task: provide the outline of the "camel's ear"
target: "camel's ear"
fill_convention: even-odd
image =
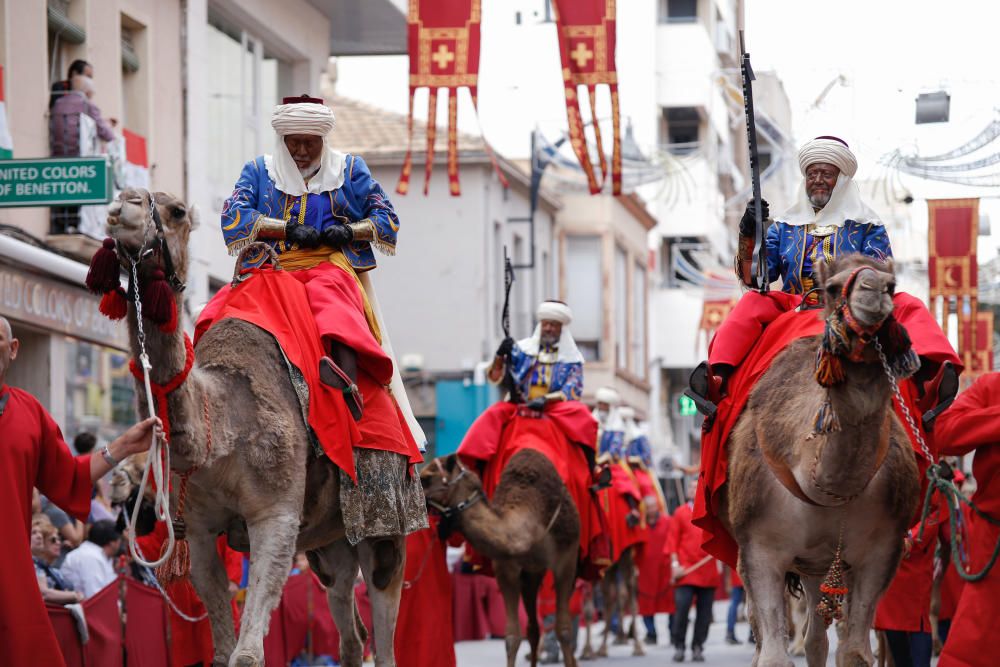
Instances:
[[[458,462],[457,455],[453,453],[448,455],[445,459],[444,464],[445,471],[449,474],[453,472],[456,467]]]

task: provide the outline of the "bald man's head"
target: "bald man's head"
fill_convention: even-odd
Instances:
[[[5,383],[7,371],[13,361],[16,357],[19,346],[19,341],[14,337],[10,323],[5,317],[0,316],[0,384]]]

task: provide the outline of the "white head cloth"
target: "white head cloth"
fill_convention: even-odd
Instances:
[[[818,163],[827,163],[839,167],[840,173],[828,202],[820,211],[815,211],[809,199],[804,178],[800,186],[795,204],[777,219],[793,225],[815,224],[819,226],[830,226],[841,227],[847,219],[864,224],[882,224],[877,213],[862,201],[860,191],[853,179],[857,171],[857,159],[845,143],[838,139],[827,137],[820,137],[805,144],[798,153],[800,169],[804,177],[808,166]]]
[[[536,318],[540,321],[554,321],[566,326],[572,322],[572,311],[566,304],[558,301],[547,300],[542,302],[538,307],[536,314]]]
[[[617,391],[609,387],[599,387],[595,394],[595,401],[599,403],[606,403],[613,407],[616,406],[620,403],[620,397]]]
[[[274,155],[265,155],[265,165],[269,175],[279,191],[292,196],[300,196],[306,193],[316,194],[337,189],[343,185],[346,155],[333,150],[324,144],[318,172],[313,176],[307,186],[283,139],[286,135],[301,134],[325,137],[334,129],[335,119],[332,110],[324,104],[312,103],[295,103],[277,105],[272,114],[271,124],[278,137]]]

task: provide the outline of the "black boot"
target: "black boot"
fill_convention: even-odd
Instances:
[[[353,349],[332,340],[329,344],[329,356],[322,358],[320,362],[320,378],[323,383],[341,391],[348,408],[356,422],[361,420],[363,413],[363,397],[356,383],[357,371],[357,354]]]

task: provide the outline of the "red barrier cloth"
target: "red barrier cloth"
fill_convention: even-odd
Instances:
[[[904,556],[888,588],[878,602],[874,622],[875,630],[891,630],[907,632],[931,632],[930,610],[932,593],[935,550],[938,546],[942,523],[948,521],[947,509],[943,507],[939,495],[936,491],[932,497],[932,511],[924,527],[923,541],[915,541],[921,529],[919,521],[910,530],[910,536],[914,540],[909,554]],[[941,545],[947,549],[951,545]]]
[[[291,271],[276,271],[270,268],[253,269],[250,276],[235,288],[223,287],[203,310],[196,325],[195,345],[214,322],[230,317],[255,324],[273,335],[289,361],[301,371],[310,389],[309,422],[330,460],[356,480],[352,447],[381,449],[407,455],[415,464],[423,459],[393,400],[383,387],[391,380],[392,362],[372,336],[364,316],[362,296],[356,281],[343,269],[325,262],[311,269]],[[324,354],[321,338],[333,338],[358,352],[359,372],[357,382],[364,396],[365,409],[361,422],[355,423],[339,391],[321,382],[319,378],[319,363]]]
[[[479,574],[465,574],[456,572],[451,575],[452,579],[454,623],[454,641],[483,640],[491,637],[503,637],[505,633],[506,617],[504,602],[497,583],[493,577]]]
[[[397,667],[455,667],[452,578],[447,569],[445,546],[437,536],[437,521],[432,518],[430,527],[408,535],[406,539],[406,561],[403,588],[394,642]]]
[[[964,199],[927,199],[929,217],[928,222],[928,273],[931,299],[940,296],[968,296],[977,294],[977,238],[979,230],[979,198]]]
[[[553,7],[555,11],[571,144],[585,174],[591,194],[600,192],[607,178],[607,167],[599,128],[596,121],[593,126],[600,160],[601,178],[596,177],[586,141],[578,94],[578,86],[586,86],[590,102],[592,119],[596,119],[595,87],[599,84],[606,84],[610,86],[613,147],[611,170],[613,195],[620,195],[622,191],[620,121],[617,75],[615,61],[616,37],[616,21],[615,0],[554,0]]]
[[[581,519],[580,546],[582,559],[589,559],[592,551],[604,560],[609,554],[602,553],[595,541],[600,541],[602,533],[600,507],[589,490],[594,481],[583,451],[576,443],[581,443],[593,448],[597,434],[597,423],[582,403],[575,401],[564,401],[547,405],[543,418],[517,416],[517,406],[507,402],[496,403],[480,416],[468,431],[458,450],[458,454],[467,460],[487,461],[483,476],[483,487],[488,497],[492,497],[500,480],[503,470],[514,455],[525,448],[538,451],[551,461],[574,501]]]
[[[409,61],[409,94],[408,145],[396,191],[400,194],[408,193],[412,162],[413,110],[415,93],[418,88],[429,87],[429,104],[426,143],[424,194],[428,193],[435,149],[437,96],[438,89],[444,89],[448,95],[448,151],[447,164],[450,194],[454,196],[460,195],[458,168],[457,105],[458,88],[466,87],[469,91],[475,109],[477,105],[477,89],[480,47],[480,0],[410,0],[407,22]],[[490,148],[484,141],[485,148],[504,187],[508,185]]]
[[[84,667],[85,663],[84,649],[80,639],[75,620],[71,613],[60,605],[44,604],[48,617],[48,623],[54,636],[55,647],[57,651],[62,651],[58,661],[51,662],[34,661],[39,664],[64,665],[68,667]],[[34,659],[29,656],[26,661],[16,662],[12,660],[11,664],[32,664]],[[25,652],[20,656],[27,656]]]
[[[169,621],[167,605],[159,591],[131,579],[125,579],[126,588],[125,605],[127,617],[125,629],[125,643],[129,667],[169,667],[171,651],[167,638],[167,629]]]
[[[612,548],[611,561],[616,563],[627,548],[644,544],[647,539],[644,523],[633,527],[628,526],[626,518],[631,511],[626,498],[632,498],[637,505],[642,499],[639,489],[626,464],[622,461],[609,463],[612,476],[611,486],[597,493],[605,516]]]

